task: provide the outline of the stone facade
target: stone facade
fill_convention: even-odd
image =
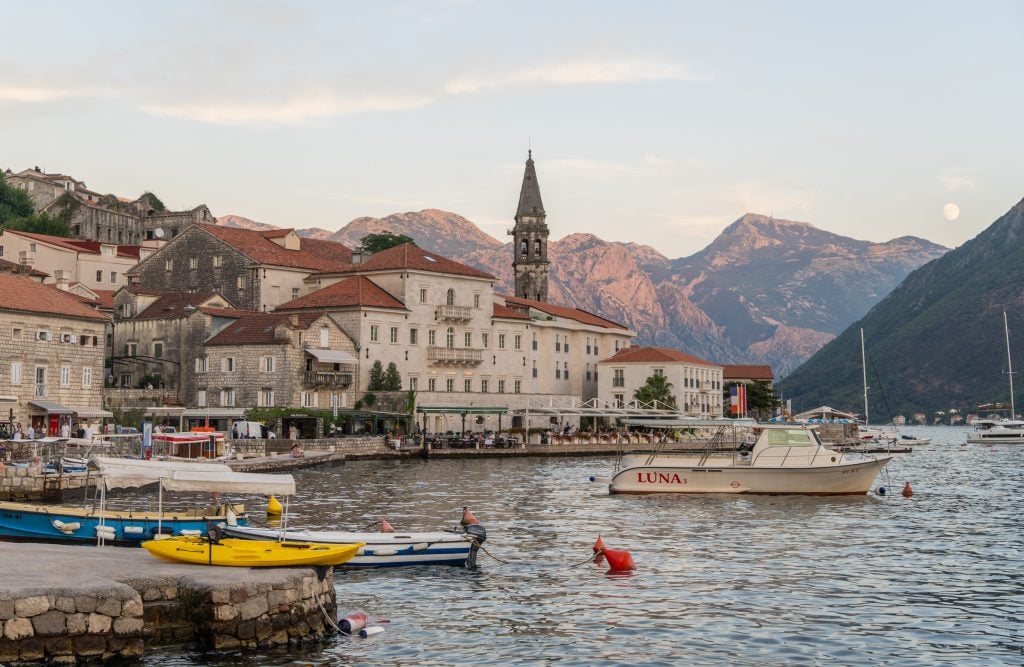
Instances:
[[[127,284],[126,273],[138,263],[138,248],[125,249],[113,244],[102,244],[97,248],[77,247],[60,238],[8,230],[0,233],[0,256],[14,262],[41,269],[50,274],[43,282],[60,286],[65,289],[71,284],[77,282],[92,290],[115,290]]]
[[[230,337],[230,329],[225,330],[225,342],[218,335],[196,348],[200,362],[194,367],[207,369],[201,373],[196,371],[185,400],[190,407],[285,407],[330,408],[336,404],[340,408],[350,408],[355,400],[355,379],[360,374],[355,343],[329,314],[325,314],[312,319],[286,315],[273,325],[273,342],[237,342]],[[320,362],[313,353],[322,351],[348,352],[353,362]],[[249,317],[240,319],[236,326],[245,326]]]
[[[656,374],[665,376],[669,383],[680,413],[686,416],[702,418],[714,418],[723,416],[723,367],[677,351],[660,348],[629,348],[599,362],[598,398],[612,405],[624,405],[632,402],[635,391],[646,383],[648,378]]]
[[[49,313],[37,313],[9,310],[0,305],[0,396],[0,421],[6,421],[13,411],[13,420],[27,426],[32,423],[39,433],[58,436],[60,419],[70,419],[71,415],[48,414],[47,410],[33,405],[33,401],[43,401],[79,409],[100,409],[104,374],[104,329],[107,317],[97,314],[95,319],[72,318]]]

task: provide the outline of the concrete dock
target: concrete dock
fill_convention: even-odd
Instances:
[[[142,655],[147,647],[162,645],[199,645],[214,649],[271,647],[319,640],[334,630],[325,618],[337,618],[332,568],[254,568],[206,567],[159,561],[143,549],[0,542],[0,663],[37,662],[53,664],[74,664],[79,661]]]

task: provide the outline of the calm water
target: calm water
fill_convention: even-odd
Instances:
[[[384,514],[398,529],[432,529],[455,524],[465,503],[488,528],[487,549],[506,563],[481,554],[479,570],[417,568],[336,574],[339,608],[389,620],[386,633],[366,639],[340,637],[306,653],[210,654],[163,650],[144,659],[147,665],[253,664],[562,665],[786,664],[957,665],[1024,664],[1024,524],[1020,510],[1024,473],[1020,447],[963,445],[966,428],[921,428],[904,431],[932,437],[933,442],[893,461],[888,468],[894,493],[862,497],[608,496],[605,484],[588,482],[589,475],[609,475],[613,458],[352,463],[331,469],[306,470],[296,474],[300,495],[294,504],[292,525],[307,527],[362,527]],[[580,566],[599,532],[609,547],[630,549],[639,569],[630,576],[611,575],[593,563]],[[914,486],[912,499],[898,494],[907,480]]]

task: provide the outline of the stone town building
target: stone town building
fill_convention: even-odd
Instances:
[[[154,196],[147,193],[135,200],[125,200],[112,195],[103,195],[87,188],[84,182],[62,174],[49,174],[36,167],[16,173],[9,171],[3,176],[9,184],[27,192],[34,202],[36,212],[48,214],[52,216],[66,215],[73,234],[78,239],[122,245],[140,245],[146,240],[173,238],[192,223],[213,223],[215,219],[205,204],[186,211],[165,211]]]
[[[0,272],[0,340],[0,423],[12,418],[26,427],[31,423],[42,435],[61,435],[61,425],[108,415],[101,408],[101,393],[104,372],[103,343],[105,327],[110,317],[84,304],[76,297],[49,285],[44,285],[26,276]]]
[[[544,302],[548,300],[548,257],[547,248],[549,232],[531,151],[529,150],[513,229],[508,232],[514,239],[513,264],[515,297]]]
[[[673,349],[652,347],[628,347],[599,362],[600,375],[598,397],[614,405],[624,405],[633,401],[634,392],[646,383],[647,379],[654,375],[663,375],[672,386],[671,390],[681,414],[701,418],[721,417],[723,413],[723,383],[722,366]]]
[[[48,273],[39,270],[24,264],[9,261],[5,259],[0,259],[0,273],[7,273],[29,277],[37,282],[45,283],[47,279],[51,277]]]
[[[357,375],[360,392],[368,386],[370,369],[376,360],[385,367],[394,362],[401,371],[404,388],[416,391],[418,405],[526,408],[530,399],[568,401],[597,393],[597,367],[600,351],[627,346],[633,334],[626,327],[580,310],[494,294],[495,276],[409,244],[379,252],[341,271],[318,273],[306,280],[315,291],[278,307],[279,313],[329,313],[353,342],[359,361]],[[448,430],[456,426],[437,414],[429,430]],[[497,426],[496,418],[488,417],[485,423],[490,429]]]
[[[206,224],[197,224],[190,227],[143,260],[129,272],[129,285],[149,290],[182,291],[201,293],[218,292],[238,308],[256,311],[268,311],[301,295],[305,286],[304,280],[313,273],[340,269],[349,266],[353,254],[346,246],[334,242],[300,237],[292,230],[257,231]]]
[[[235,309],[230,301],[215,293],[178,293],[127,287],[118,291],[115,297],[115,318],[109,383],[120,388],[141,388],[150,383],[176,393],[182,403],[195,392],[194,371],[197,367],[195,361],[207,339],[232,323],[246,312]]]
[[[141,248],[137,246],[118,245],[73,239],[9,229],[0,233],[0,257],[31,267],[43,267],[50,275],[44,282],[53,283],[66,290],[71,285],[77,283],[91,290],[116,290],[127,284],[126,273],[139,262]]]
[[[194,393],[189,396],[188,404],[197,407],[278,407],[299,406],[309,408],[349,408],[355,402],[353,380],[358,367],[355,344],[327,313],[308,312],[304,313],[247,313],[205,341],[195,362]]]

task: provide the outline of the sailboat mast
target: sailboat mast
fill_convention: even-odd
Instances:
[[[864,405],[865,427],[869,424],[868,394],[868,390],[866,374],[866,360],[863,327],[860,330],[862,361],[863,386],[864,396]]]
[[[1004,327],[1007,350],[1008,371],[1010,392],[1011,411],[1009,419],[1016,419],[1014,400],[1014,394],[1012,374],[1012,360],[1010,350],[1010,346],[1007,315],[1005,310],[1003,311],[1004,319]]]

